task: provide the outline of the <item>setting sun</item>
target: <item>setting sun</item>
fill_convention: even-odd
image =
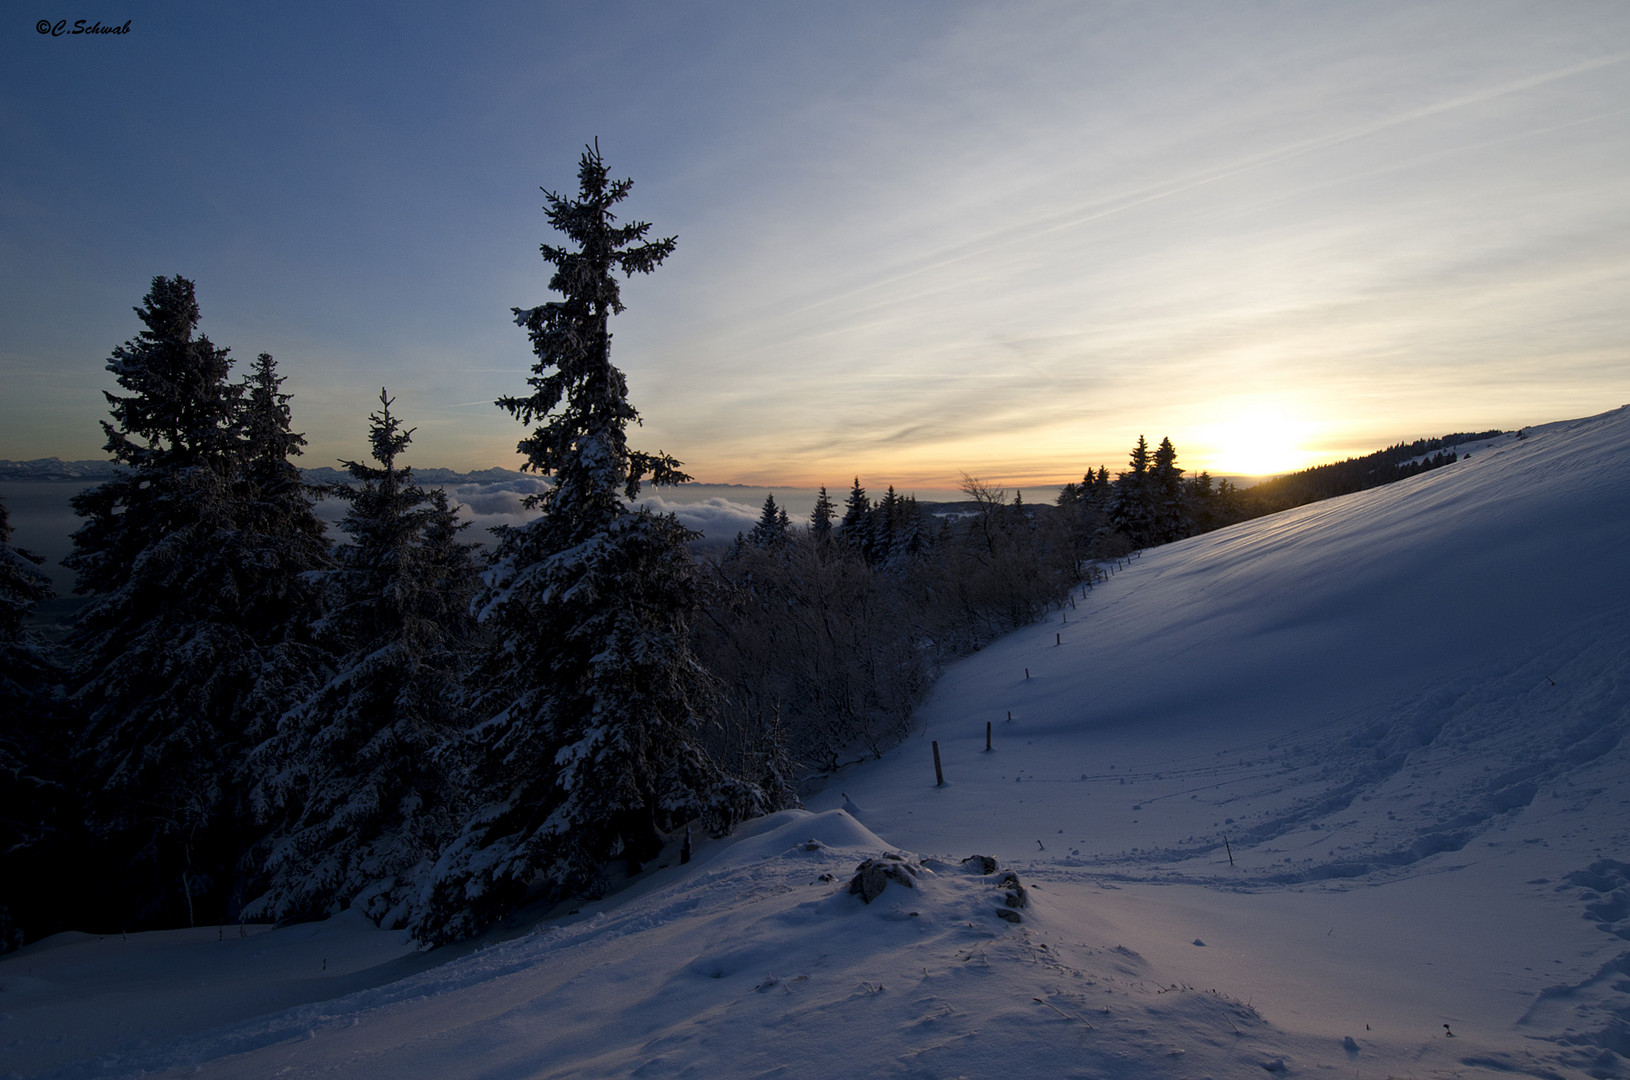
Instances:
[[[1190,454],[1192,472],[1202,468],[1215,474],[1235,476],[1265,476],[1289,473],[1316,463],[1316,454],[1305,445],[1316,430],[1312,421],[1297,418],[1289,408],[1276,403],[1247,400],[1223,407],[1218,421],[1203,426],[1196,433],[1194,447]]]

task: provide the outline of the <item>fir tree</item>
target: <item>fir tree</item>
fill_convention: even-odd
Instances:
[[[1151,459],[1146,439],[1141,434],[1130,455],[1130,470],[1119,474],[1115,483],[1109,511],[1113,526],[1128,538],[1134,548],[1142,548],[1155,542],[1154,490],[1150,470]]]
[[[1189,533],[1182,478],[1184,470],[1178,468],[1176,450],[1169,437],[1164,437],[1153,456],[1150,472],[1150,489],[1151,535],[1155,543],[1166,543],[1181,539]]]
[[[784,547],[792,541],[790,523],[784,510],[776,505],[773,494],[768,494],[762,509],[760,519],[746,539],[757,548],[776,550]]]
[[[852,489],[845,503],[845,512],[838,526],[839,537],[857,551],[864,552],[867,546],[867,528],[870,517],[871,503],[857,476],[854,480]]]
[[[863,551],[870,562],[881,563],[888,561],[894,553],[897,530],[902,524],[901,517],[902,501],[891,483],[882,499],[873,507],[868,519]]]
[[[426,611],[427,616],[435,618],[454,642],[467,649],[480,634],[471,607],[479,590],[482,565],[478,544],[461,540],[460,535],[470,524],[459,517],[459,506],[451,502],[443,488],[429,490],[425,522],[421,538],[420,572],[425,578],[423,595],[433,608]]]
[[[833,532],[833,521],[836,514],[835,507],[828,495],[824,484],[820,488],[816,503],[812,511],[810,523],[810,534],[817,544],[824,546],[831,541]]]
[[[1223,525],[1218,512],[1218,491],[1213,477],[1205,470],[1186,482],[1183,495],[1185,518],[1192,533],[1199,534],[1213,530]]]
[[[274,357],[261,352],[241,386],[241,466],[236,476],[240,523],[246,532],[264,541],[266,562],[260,565],[257,583],[261,593],[250,600],[267,626],[281,632],[306,613],[308,598],[302,584],[307,572],[327,565],[328,543],[323,524],[315,515],[313,499],[292,459],[301,456],[305,437],[291,430],[290,396],[280,390],[285,379],[277,374]]]
[[[283,711],[312,689],[321,661],[309,643],[307,630],[316,615],[317,597],[309,575],[329,565],[327,533],[315,513],[313,499],[292,459],[300,455],[306,439],[291,429],[290,395],[283,393],[273,357],[261,352],[241,387],[239,468],[234,481],[241,559],[252,575],[239,602],[239,616],[260,647],[262,662],[245,724],[265,734]]]
[[[1132,474],[1143,475],[1149,470],[1151,463],[1151,456],[1146,439],[1141,433],[1128,458]]]
[[[899,500],[898,522],[894,530],[894,557],[909,559],[919,559],[929,550],[929,531],[926,521],[926,516],[913,494]]]
[[[326,492],[349,503],[340,528],[350,539],[336,551],[336,567],[325,574],[325,612],[317,627],[320,640],[338,658],[336,675],[282,719],[276,735],[256,753],[257,764],[270,775],[257,793],[264,812],[280,822],[264,849],[268,888],[249,908],[249,915],[287,921],[321,917],[356,904],[374,920],[400,926],[415,885],[450,834],[457,804],[441,753],[461,723],[457,704],[459,607],[472,592],[468,547],[456,541],[458,526],[444,493],[423,490],[397,461],[411,440],[382,389],[380,411],[370,416],[370,450],[376,464],[344,463],[356,483],[332,485]]]
[[[85,715],[74,766],[93,796],[89,817],[105,848],[101,855],[120,880],[121,914],[104,916],[125,925],[218,919],[234,914],[231,887],[249,829],[239,769],[244,740],[240,709],[256,684],[260,656],[240,608],[257,570],[244,559],[232,485],[240,447],[239,388],[230,384],[227,351],[194,334],[200,316],[191,281],[158,277],[137,312],[147,329],[115,350],[107,365],[127,395],[107,394],[112,420],[103,423],[109,453],[121,467],[114,478],[72,500],[84,523],[73,537],[75,550],[64,563],[79,574],[76,591],[91,595],[68,639],[76,655],[72,696]]]
[[[612,209],[630,192],[631,180],[612,181],[596,147],[581,156],[576,199],[545,191],[549,223],[573,245],[540,248],[555,270],[549,286],[562,299],[515,313],[536,352],[529,396],[501,398],[498,404],[534,430],[518,444],[528,469],[553,478],[553,485],[528,503],[542,514],[526,526],[504,530],[477,608],[499,642],[479,700],[487,718],[474,729],[477,787],[487,798],[442,857],[414,928],[421,941],[440,942],[472,933],[527,895],[535,885],[551,896],[598,892],[604,885],[604,864],[617,857],[635,868],[661,848],[664,833],[701,816],[714,832],[767,805],[757,787],[729,778],[701,747],[699,730],[714,709],[715,686],[690,651],[688,619],[696,601],[696,572],[685,546],[693,534],[672,517],[629,508],[645,480],[663,485],[687,479],[673,457],[630,450],[625,428],[638,419],[621,372],[610,361],[609,317],[623,309],[616,274],[650,273],[674,249],[674,239],[647,240],[648,223],[618,224]]]

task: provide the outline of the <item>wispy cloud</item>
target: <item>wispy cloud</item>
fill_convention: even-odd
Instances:
[[[676,453],[700,476],[765,482],[867,475],[953,483],[959,470],[1030,480],[1120,458],[1136,434],[1199,431],[1216,411],[1271,397],[1340,441],[1543,420],[1622,404],[1630,210],[1630,10],[1612,5],[1528,5],[1455,0],[1429,5],[1092,5],[1025,0],[1006,5],[830,6],[820,9],[581,11],[546,28],[483,6],[459,40],[410,28],[387,49],[341,23],[321,42],[273,28],[266,49],[317,65],[304,84],[231,49],[231,18],[184,27],[100,62],[55,70],[8,41],[0,90],[39,107],[11,114],[19,168],[0,187],[0,316],[9,328],[0,361],[31,393],[0,403],[0,456],[95,456],[108,349],[136,331],[127,314],[153,273],[197,274],[208,333],[246,356],[267,347],[285,364],[314,460],[358,454],[373,393],[388,384],[416,433],[416,459],[454,465],[512,464],[520,427],[489,402],[523,390],[531,356],[507,309],[547,298],[539,186],[570,189],[576,149],[595,135],[636,187],[626,211],[681,239],[668,266],[628,284],[613,346],[645,421],[634,444]],[[265,172],[194,161],[173,144],[130,136],[118,116],[193,93],[165,57],[205,57],[196,76],[227,89],[196,109],[197,137],[222,147],[221,160],[271,161]],[[66,139],[82,115],[106,116],[100,142]],[[292,18],[330,18],[297,1]]]

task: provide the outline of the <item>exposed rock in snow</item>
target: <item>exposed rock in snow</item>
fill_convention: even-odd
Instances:
[[[988,856],[974,855],[961,860],[963,866],[978,874],[987,875],[995,873],[999,865],[996,859]]]
[[[901,853],[890,853],[883,856],[867,859],[858,866],[849,886],[849,893],[860,896],[865,903],[869,904],[883,892],[888,882],[893,881],[907,888],[915,888],[917,877],[933,874],[915,860]]]

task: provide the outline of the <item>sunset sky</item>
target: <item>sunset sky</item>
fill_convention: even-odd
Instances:
[[[490,402],[523,391],[531,354],[508,309],[548,300],[541,188],[572,190],[581,146],[595,137],[613,173],[636,181],[624,209],[679,245],[658,273],[626,285],[613,350],[645,422],[633,445],[675,454],[699,480],[762,485],[952,487],[960,472],[1038,488],[1123,462],[1138,434],[1174,439],[1183,467],[1228,474],[1283,471],[1423,436],[1587,416],[1630,402],[1630,3],[1609,2],[1259,3],[660,2],[278,5],[92,0],[12,9],[0,46],[0,458],[100,458],[109,352],[141,328],[133,312],[155,274],[195,279],[207,335],[246,365],[261,350],[277,356],[313,466],[364,453],[367,414],[384,384],[416,431],[413,464],[516,467],[520,427]],[[131,27],[124,35],[72,35],[79,19]],[[67,20],[62,36],[35,32],[44,17]]]

